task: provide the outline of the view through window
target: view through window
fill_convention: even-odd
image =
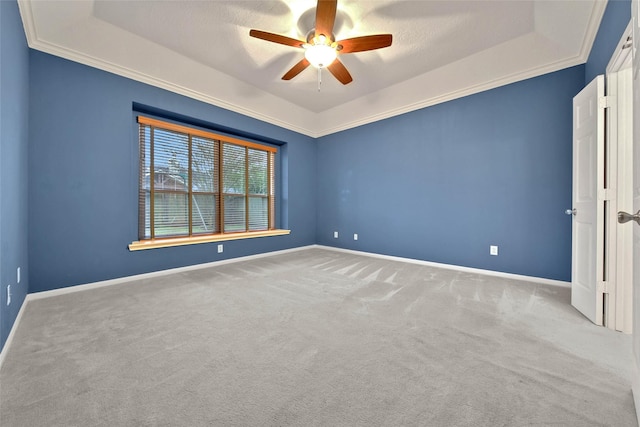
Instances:
[[[216,134],[198,129],[139,116],[140,170],[139,195],[139,236],[140,240],[263,231],[275,229],[274,160],[277,148]]]

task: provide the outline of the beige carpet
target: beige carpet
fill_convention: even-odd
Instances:
[[[592,325],[569,305],[569,289],[470,274],[319,249],[307,250],[32,301],[27,307],[0,372],[0,426],[22,426],[532,426],[545,425],[580,426],[637,426],[629,381],[631,337]]]

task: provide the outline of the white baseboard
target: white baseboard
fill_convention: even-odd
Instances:
[[[3,348],[0,352],[0,368],[1,370],[7,353],[7,351],[11,344],[14,338],[15,333],[17,329],[17,326],[22,318],[23,314],[26,309],[27,303],[30,295],[27,295],[24,300],[13,324]]]
[[[102,281],[72,286],[64,288],[35,293],[27,294],[16,318],[3,348],[0,352],[0,370],[3,363],[14,336],[16,330],[28,303],[33,300],[37,300],[66,294],[78,292],[139,280],[206,268],[267,257],[289,253],[316,247],[318,245],[309,245],[300,247],[276,251],[262,253],[248,256],[233,258],[188,266],[169,269],[153,272]]]
[[[142,279],[146,279],[178,273],[245,261],[295,252],[312,248],[317,248],[389,260],[416,264],[420,265],[498,277],[564,287],[571,287],[570,282],[561,281],[474,268],[465,267],[400,257],[346,249],[314,244],[300,247],[216,261],[188,266],[169,269],[119,278],[84,284],[58,289],[29,294],[25,298],[0,355],[0,370],[4,361],[5,356],[13,338],[18,325],[29,301],[36,300],[124,283]],[[640,399],[640,383],[634,394],[634,399]],[[636,408],[640,408],[640,402],[636,401]]]
[[[407,258],[353,250],[333,247],[320,245],[315,245],[316,247],[335,251],[384,259],[387,260],[403,262],[439,268],[454,270],[462,272],[472,273],[523,281],[538,283],[548,285],[564,287],[571,287],[571,283],[569,282],[530,276],[507,273],[489,270],[466,267]]]
[[[30,300],[34,300],[46,298],[108,286],[139,280],[163,276],[178,273],[234,263],[294,252],[307,249],[317,245],[309,245],[300,247],[240,257],[187,266],[174,268],[152,272],[95,282],[46,291],[39,292],[27,295]]]

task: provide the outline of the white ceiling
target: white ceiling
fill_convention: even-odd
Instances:
[[[304,56],[302,50],[249,37],[249,30],[253,28],[301,39],[314,25],[316,0],[190,1],[163,1],[19,0],[20,9],[30,47],[160,87],[296,131],[317,137],[477,92],[586,62],[606,4],[606,0],[509,0],[383,1],[339,0],[335,31],[336,39],[383,33],[393,33],[393,45],[383,49],[339,56],[355,80],[345,87],[324,70],[319,93],[317,71],[310,67],[289,82],[280,77]]]

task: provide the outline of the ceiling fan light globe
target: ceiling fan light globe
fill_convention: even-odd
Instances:
[[[309,62],[313,66],[317,68],[324,68],[328,66],[336,59],[337,55],[336,49],[328,45],[321,44],[309,46],[305,51],[305,57]]]

